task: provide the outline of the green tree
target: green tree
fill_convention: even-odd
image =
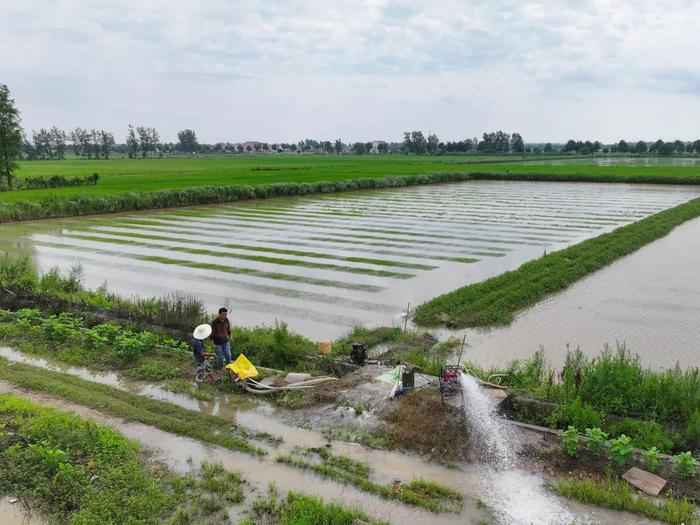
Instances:
[[[525,149],[524,144],[522,137],[519,133],[512,133],[510,142],[511,144],[511,149],[513,153],[524,153]]]
[[[426,150],[428,154],[432,155],[436,155],[439,150],[439,143],[440,145],[439,139],[436,134],[431,134],[428,135],[426,143]]]
[[[6,85],[0,83],[0,180],[4,180],[8,188],[11,189],[14,176],[14,170],[17,168],[16,159],[20,157],[22,151],[23,137],[23,132],[19,112],[15,106],[14,101],[10,96],[9,90]]]
[[[361,142],[357,142],[353,144],[352,148],[352,152],[357,155],[362,155],[366,153],[366,145]]]
[[[693,150],[696,154],[700,154],[700,140],[696,140],[692,143],[693,145]]]
[[[648,149],[647,146],[646,142],[639,140],[636,144],[634,148],[634,152],[638,154],[642,154],[646,153]]]
[[[127,153],[129,158],[133,158],[137,156],[139,148],[139,143],[134,130],[133,125],[129,124],[127,137],[126,142]]]
[[[368,142],[366,143],[365,144],[365,150],[368,154],[372,152],[373,146],[372,142]]]
[[[546,143],[544,147],[544,152],[547,153],[552,153],[553,151],[553,147],[551,143]]]
[[[336,139],[334,143],[335,154],[341,154],[343,150],[343,144],[341,140],[340,139]]]
[[[104,130],[99,130],[99,149],[102,155],[105,159],[109,159],[112,148],[115,144],[115,140],[113,134],[109,132]]]
[[[198,144],[195,131],[190,129],[185,129],[178,132],[177,135],[179,143],[177,148],[181,151],[189,153],[193,153],[196,151]]]
[[[685,144],[684,142],[680,140],[676,140],[673,144],[674,144],[674,148],[676,153],[681,154],[685,152]]]
[[[620,140],[617,145],[617,151],[621,153],[627,153],[631,150],[628,144],[625,140]]]

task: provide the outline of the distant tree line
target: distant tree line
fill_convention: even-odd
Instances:
[[[431,132],[426,138],[421,130],[410,131],[404,132],[404,140],[402,144],[402,150],[403,154],[424,155],[433,155],[455,153],[470,153],[474,152],[502,154],[513,153],[525,153],[525,145],[521,135],[517,133],[510,134],[500,131],[484,133],[481,141],[476,137],[454,142],[441,142],[437,136]]]
[[[589,141],[576,141],[572,139],[567,142],[561,150],[564,153],[574,153],[586,155],[599,152],[606,153],[627,153],[640,155],[647,154],[653,154],[665,156],[676,154],[700,154],[700,140],[689,142],[678,140],[671,142],[666,142],[660,139],[652,143],[648,143],[644,141],[630,142],[623,140],[608,146],[605,146],[598,141],[593,142]]]

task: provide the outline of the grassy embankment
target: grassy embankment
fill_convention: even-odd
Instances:
[[[555,491],[563,496],[587,503],[617,510],[629,512],[674,525],[697,525],[700,521],[694,513],[695,509],[694,505],[687,500],[665,499],[658,503],[636,493],[627,482],[610,477],[606,477],[600,480],[590,479],[581,480],[577,479],[564,480],[557,483],[553,487]]]
[[[561,375],[547,365],[540,351],[527,361],[512,363],[508,369],[483,371],[473,364],[466,366],[484,379],[495,373],[504,374],[504,383],[517,393],[542,400],[556,402],[559,406],[529,405],[513,401],[505,406],[511,416],[522,421],[563,429],[571,425],[582,432],[587,428],[601,427],[612,438],[625,434],[633,439],[631,445],[644,449],[655,447],[661,452],[669,453],[690,450],[700,456],[700,369],[676,367],[661,371],[644,368],[638,358],[621,347],[617,352],[605,351],[595,358],[588,358],[578,351],[568,353]]]
[[[478,327],[509,324],[518,312],[539,302],[547,296],[565,289],[570,285],[670,232],[677,226],[700,215],[700,197],[615,230],[559,251],[553,252],[524,264],[517,269],[479,283],[466,286],[435,298],[418,306],[415,312],[415,320],[418,324],[428,326],[446,325],[452,327]]]
[[[81,405],[96,409],[104,413],[149,425],[162,430],[257,456],[265,455],[265,451],[251,442],[251,438],[277,442],[270,435],[251,432],[222,417],[206,415],[179,407],[173,404],[130,393],[110,386],[96,383],[63,373],[51,371],[20,363],[12,363],[0,357],[0,379],[12,384],[34,391],[42,392],[62,398]]]
[[[226,471],[218,464],[202,464],[199,473],[193,472],[186,476],[171,476],[160,466],[149,461],[141,451],[137,442],[131,441],[112,429],[67,413],[43,407],[11,395],[0,395],[0,495],[8,494],[19,498],[24,504],[50,518],[50,522],[83,525],[98,523],[124,523],[143,524],[178,523],[183,524],[207,522],[213,524],[229,523],[226,507],[243,501],[243,481],[238,474]]]
[[[296,448],[292,453],[278,457],[276,461],[294,466],[298,468],[310,470],[326,478],[355,486],[360,489],[377,495],[386,499],[394,499],[410,505],[418,506],[434,512],[460,512],[463,504],[463,497],[458,492],[438,484],[420,479],[415,479],[408,483],[396,482],[392,485],[383,485],[372,481],[372,470],[368,465],[345,456],[331,454],[326,448],[316,448],[310,449]]]
[[[36,175],[50,171],[77,173],[99,171],[102,175],[100,185],[0,193],[0,222],[182,206],[250,199],[391,187],[475,179],[617,182],[695,184],[700,183],[700,171],[697,167],[567,166],[550,166],[519,164],[511,158],[496,158],[489,162],[476,163],[477,157],[416,157],[386,156],[350,157],[280,156],[282,157],[134,160],[39,162],[23,163],[19,173],[20,177]]]

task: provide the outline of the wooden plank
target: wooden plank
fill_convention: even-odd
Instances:
[[[646,493],[657,497],[668,481],[649,472],[633,467],[623,474],[622,478],[641,490]]]

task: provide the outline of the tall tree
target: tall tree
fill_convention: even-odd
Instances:
[[[524,142],[521,135],[518,133],[513,133],[511,136],[511,148],[513,153],[524,153],[525,149]]]
[[[551,143],[546,143],[544,147],[544,152],[547,153],[552,153],[553,151],[553,147]]]
[[[647,152],[648,148],[646,142],[639,140],[634,147],[634,153],[639,154],[643,154]]]
[[[436,134],[432,133],[428,135],[426,142],[426,149],[427,153],[431,155],[435,155],[438,153],[440,141]]]
[[[133,125],[129,124],[127,137],[126,140],[127,153],[129,158],[133,158],[137,156],[139,148],[139,143],[134,130]]]
[[[336,154],[341,154],[343,150],[343,144],[341,140],[340,139],[336,139],[334,143],[334,149]]]
[[[620,140],[617,145],[617,151],[621,153],[627,153],[631,150],[628,144],[625,140]]]
[[[6,85],[0,83],[0,180],[4,180],[8,188],[11,189],[14,176],[14,171],[17,167],[16,160],[21,155],[23,139],[23,132],[19,112],[15,106],[14,101],[10,96],[9,90]]]
[[[114,134],[104,130],[99,130],[99,148],[102,155],[105,159],[109,159],[111,152],[112,148],[115,144]]]
[[[54,125],[50,131],[50,139],[52,144],[52,148],[56,159],[63,160],[65,157],[65,151],[66,133],[55,126]]]
[[[196,151],[198,144],[195,131],[190,129],[185,129],[178,132],[177,136],[179,141],[178,148],[181,151],[189,153],[193,153]]]

